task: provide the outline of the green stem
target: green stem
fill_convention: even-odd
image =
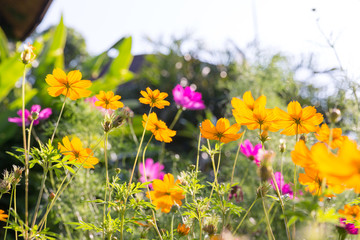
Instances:
[[[52,142],[53,142],[56,131],[59,124],[59,122],[61,118],[65,105],[67,97],[66,98],[67,94],[66,92],[65,98],[60,112],[60,113],[54,129],[54,131],[51,138],[51,142],[50,144],[52,144]],[[68,90],[67,91],[68,93]]]
[[[16,214],[17,212],[17,201],[16,194],[17,196],[16,192],[16,188],[14,188],[14,210]],[[18,240],[18,235],[16,229],[15,232],[15,239]],[[14,220],[16,224],[17,221],[17,217],[15,214],[15,218]]]
[[[231,180],[230,182],[230,186],[232,185],[233,181],[234,174],[237,161],[238,157],[241,147],[241,145],[243,141],[244,136],[246,132],[246,130],[245,130],[240,140],[239,145],[235,158],[233,167],[232,172]]]
[[[262,204],[265,216],[268,232],[268,234],[272,237],[270,238],[275,240],[275,238],[273,234],[269,219],[267,210],[266,209],[265,199],[264,198],[262,189],[263,187],[261,183],[260,185],[260,189],[261,187],[260,191],[262,202]]]
[[[174,238],[173,230],[174,218],[175,214],[172,215],[171,226],[170,230],[171,236],[171,240],[175,239]]]
[[[179,108],[172,122],[168,128],[172,130],[175,125],[177,122],[180,116],[183,111],[183,109],[181,108]],[[161,146],[161,150],[159,158],[159,162],[162,163],[163,163],[164,159],[165,151],[165,142],[162,142]]]
[[[199,165],[200,152],[201,138],[201,133],[200,131],[198,140],[197,155],[196,166],[196,170],[195,175],[196,173],[196,179],[197,177]]]
[[[10,201],[10,202],[8,210],[8,219],[10,219],[11,215],[11,210],[10,212],[12,204],[12,203],[14,192],[14,188],[16,188],[15,184],[13,184],[11,192]],[[6,240],[7,232],[8,229],[6,228],[5,227],[4,240]],[[7,221],[6,224],[6,226],[7,228],[10,221]]]
[[[23,76],[22,87],[22,127],[23,141],[25,160],[25,225],[28,226],[28,196],[29,176],[29,161],[27,149],[26,137],[25,118],[25,94],[26,74],[26,63],[24,66]],[[28,232],[29,231],[25,230],[25,239],[28,239]]]
[[[238,225],[234,231],[233,230],[233,235],[235,235],[235,234],[240,227],[247,216],[251,210],[252,208],[255,204],[258,199],[259,198],[255,198],[255,199],[247,211]]]
[[[48,173],[47,165],[44,169],[41,185],[37,200],[37,204],[36,205],[33,219],[31,228],[33,228],[36,222],[37,216],[39,209],[41,201],[41,199],[45,185],[45,183],[47,176],[47,171]]]
[[[133,126],[132,119],[129,119],[128,122],[130,129],[131,134],[135,143],[137,144],[135,145],[139,145],[139,143],[134,130]]]
[[[282,199],[281,194],[278,187],[274,174],[272,174],[272,179],[275,186],[275,188],[282,210],[284,217],[284,222],[286,230],[287,238],[290,240],[291,240],[290,231],[287,223],[287,219],[285,215],[285,208],[284,203]]]
[[[107,200],[107,192],[109,185],[108,165],[107,153],[108,137],[108,132],[105,132],[104,149],[104,158],[106,170],[106,181],[105,194],[104,198],[103,215],[103,223],[105,227],[106,210],[107,206],[106,202]],[[105,237],[105,229],[103,229],[103,240]],[[110,201],[110,198],[109,199]]]

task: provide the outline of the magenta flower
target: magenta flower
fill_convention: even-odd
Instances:
[[[31,121],[35,118],[33,125],[38,125],[40,121],[40,120],[44,120],[48,118],[49,118],[52,113],[52,109],[50,108],[46,108],[42,110],[40,105],[34,105],[31,107],[31,111],[25,109],[24,114],[25,112],[25,124],[26,126],[30,125]],[[10,122],[16,123],[18,126],[22,126],[22,111],[20,108],[17,113],[19,117],[9,118],[8,119],[9,123]]]
[[[144,168],[142,162],[139,166],[139,171],[141,175],[140,180],[142,183],[147,182],[153,181],[154,179],[158,179],[163,180],[163,178],[165,174],[165,172],[161,171],[164,169],[164,165],[158,162],[154,163],[153,159],[149,158],[147,158],[145,162],[145,167],[147,179],[145,177]],[[152,188],[152,184],[149,184],[149,187]]]
[[[234,200],[239,203],[239,202],[243,201],[243,192],[241,187],[237,185],[232,187],[229,195],[228,198],[229,202],[232,198],[236,199]]]
[[[357,228],[356,227],[353,223],[346,223],[346,218],[340,218],[340,223],[341,227],[345,228],[345,230],[346,230],[348,234],[357,235],[359,229]]]
[[[293,192],[289,184],[285,184],[284,179],[281,173],[282,172],[275,172],[274,176],[280,192],[283,195],[288,194],[291,200],[293,197]],[[272,179],[271,178],[270,183],[273,187],[275,191],[276,189],[275,185],[274,183]]]
[[[248,158],[253,161],[258,166],[260,166],[260,160],[258,155],[259,151],[262,147],[262,145],[260,144],[255,145],[255,148],[247,138],[242,145],[241,143],[241,152]]]
[[[200,110],[205,109],[205,106],[202,99],[202,94],[198,92],[195,92],[192,88],[188,86],[185,89],[179,84],[175,86],[175,87],[172,91],[175,103],[179,106],[183,107],[184,109],[195,110]]]

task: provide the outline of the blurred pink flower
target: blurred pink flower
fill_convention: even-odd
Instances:
[[[259,151],[262,147],[262,145],[260,144],[255,145],[255,148],[247,138],[242,145],[241,143],[241,152],[248,158],[253,161],[258,166],[260,166],[260,160],[258,155]]]
[[[139,166],[139,171],[141,175],[140,180],[142,183],[147,182],[149,182],[155,179],[158,179],[163,180],[163,178],[165,174],[165,172],[161,171],[164,169],[164,165],[158,162],[154,163],[153,159],[149,158],[147,158],[145,162],[145,167],[147,179],[145,179],[145,177],[144,168],[142,162]],[[149,187],[152,188],[152,184],[149,184]]]
[[[289,184],[285,184],[283,176],[282,176],[281,172],[275,172],[274,176],[280,192],[283,195],[288,194],[291,200],[292,198],[293,200],[293,192]],[[272,179],[271,178],[270,183],[273,187],[275,191],[276,189],[276,188],[274,183]]]
[[[50,108],[46,108],[42,110],[40,105],[34,105],[31,107],[31,111],[25,109],[24,114],[25,112],[25,124],[26,126],[30,125],[30,124],[33,119],[33,117],[37,115],[38,114],[37,118],[34,121],[33,125],[38,125],[40,121],[40,120],[44,120],[48,118],[49,118],[52,113],[52,109]],[[8,118],[9,123],[10,122],[16,123],[18,126],[22,126],[22,109],[18,110],[17,115],[20,117]]]
[[[202,99],[202,94],[198,92],[195,92],[192,88],[188,86],[185,89],[179,84],[175,86],[175,87],[172,91],[174,99],[174,100],[177,105],[189,110],[201,110],[206,108]]]
[[[359,229],[357,228],[356,227],[353,223],[346,223],[346,218],[340,218],[340,223],[341,227],[345,228],[345,230],[346,230],[348,234],[357,235]]]

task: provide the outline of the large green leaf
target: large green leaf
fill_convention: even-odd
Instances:
[[[1,103],[11,90],[15,87],[15,83],[22,77],[24,69],[24,65],[20,60],[20,53],[16,53],[13,57],[5,59],[5,60],[1,62],[0,67],[0,103]]]
[[[7,58],[8,58],[9,55],[8,42],[7,38],[5,34],[1,28],[0,29],[0,62],[1,62]]]
[[[124,38],[118,46],[113,48],[118,51],[117,57],[112,61],[108,70],[105,75],[93,82],[91,90],[96,93],[101,90],[108,91],[110,90],[115,91],[118,86],[123,83],[133,78],[133,74],[128,70],[132,61],[133,57],[131,54],[132,37],[127,37],[129,38]]]

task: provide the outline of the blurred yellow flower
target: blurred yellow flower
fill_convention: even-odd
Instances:
[[[140,92],[143,97],[138,99],[140,100],[139,101],[144,104],[149,104],[151,108],[152,107],[156,107],[163,110],[164,106],[169,106],[170,104],[168,101],[164,100],[168,95],[167,93],[163,92],[161,92],[157,89],[153,91],[148,87],[147,86],[146,91],[147,92],[143,91]]]
[[[182,205],[182,201],[180,201],[186,197],[183,194],[183,190],[179,186],[180,181],[178,179],[175,183],[174,176],[169,173],[165,175],[163,180],[155,179],[152,184],[154,190],[146,193],[146,196],[151,199],[152,204],[154,204],[157,209],[161,209],[161,211],[165,213],[169,213],[173,205],[176,204],[180,206]]]
[[[201,135],[204,138],[212,140],[218,140],[221,142],[226,143],[237,140],[241,137],[243,133],[238,133],[241,127],[242,126],[238,124],[234,124],[230,126],[229,120],[225,118],[220,118],[217,122],[215,127],[211,122],[211,121],[207,119],[203,121],[200,127]]]
[[[100,91],[100,93],[95,97],[99,100],[94,103],[96,107],[97,106],[102,107],[102,108],[115,110],[119,108],[121,108],[125,105],[121,102],[117,100],[121,99],[121,96],[117,95],[113,95],[115,94],[111,91],[109,91],[105,93],[104,91]]]
[[[176,131],[172,130],[167,127],[165,122],[158,120],[156,113],[151,113],[149,117],[145,114],[143,115],[143,119],[142,123],[144,128],[146,124],[146,121],[148,121],[146,128],[146,130],[150,130],[154,135],[156,140],[168,143],[172,141],[171,137],[175,136],[176,135]]]
[[[57,68],[53,70],[53,74],[48,74],[45,80],[50,86],[47,90],[50,96],[56,97],[62,94],[63,95],[70,98],[71,100],[75,100],[84,97],[88,97],[92,91],[85,89],[90,87],[92,84],[90,80],[81,80],[82,76],[81,72],[78,70],[70,71],[67,75],[62,69]]]
[[[95,157],[93,157],[93,154],[91,149],[82,147],[82,144],[79,138],[75,137],[70,141],[67,135],[62,139],[62,143],[58,142],[58,148],[63,155],[66,156],[70,156],[69,161],[71,162],[80,163],[85,168],[94,168],[94,164],[95,165],[100,161]]]
[[[351,221],[354,220],[360,220],[360,207],[359,205],[355,205],[351,206],[347,204],[345,205],[344,206],[344,210],[341,209],[337,212],[340,214],[346,217],[346,219]]]
[[[346,138],[347,140],[347,136],[342,136],[342,129],[340,128],[333,128],[331,132],[332,132],[332,134],[331,138],[332,138],[330,146],[333,149],[340,148],[343,143]],[[323,123],[316,131],[315,137],[320,141],[325,143],[328,144],[329,144],[330,136],[330,129],[326,123]]]
[[[290,135],[302,134],[316,131],[318,125],[323,121],[323,117],[321,113],[317,113],[315,107],[311,106],[306,107],[302,108],[299,102],[295,101],[291,101],[287,108],[288,112],[283,111],[277,107],[274,108],[274,112],[278,119],[277,119],[276,123],[279,129],[284,129],[280,134],[291,136]]]

